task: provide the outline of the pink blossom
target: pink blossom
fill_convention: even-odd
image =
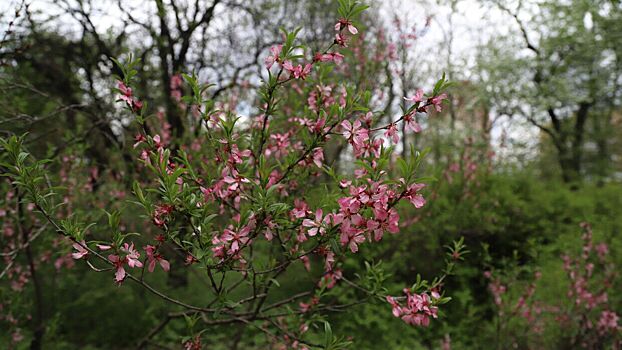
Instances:
[[[600,316],[598,323],[598,327],[601,333],[604,333],[608,331],[616,331],[618,328],[618,324],[619,316],[615,312],[607,310],[603,310]]]
[[[408,324],[427,327],[430,322],[430,317],[434,318],[438,318],[438,308],[434,306],[432,300],[426,292],[420,294],[412,293],[408,288],[403,291],[406,295],[406,304],[399,303],[395,297],[387,296],[386,299],[392,308],[392,312],[395,317],[399,317]],[[437,299],[438,293],[434,293],[434,299]]]
[[[266,58],[264,62],[267,69],[271,68],[275,62],[279,62],[280,58],[281,57],[279,57],[282,51],[282,46],[284,45],[275,45],[277,46],[272,46],[270,49],[270,55]]]
[[[322,168],[322,164],[324,160],[324,156],[323,149],[319,147],[313,150],[313,153],[312,158],[313,162],[318,168]]]
[[[135,142],[133,146],[134,149],[142,143],[147,141],[146,137],[142,134],[137,134],[135,137]]]
[[[364,231],[356,227],[360,224],[363,219],[360,215],[354,215],[351,219],[345,220],[341,225],[341,232],[340,241],[342,245],[348,245],[352,253],[358,252],[358,245],[366,241],[365,240]]]
[[[344,58],[344,55],[334,52],[336,53],[326,53],[324,54],[320,53],[316,53],[312,59],[316,62],[330,62],[332,61],[338,64],[342,62]]]
[[[295,199],[294,202],[294,207],[295,208],[290,211],[290,216],[292,220],[306,217],[308,213],[312,213],[310,212],[308,204],[304,201],[300,199]]]
[[[248,158],[252,154],[251,150],[248,150],[240,151],[237,145],[238,144],[232,144],[229,154],[228,163],[232,165],[239,164],[243,163],[243,158]]]
[[[273,232],[277,226],[277,224],[273,221],[271,216],[269,216],[264,220],[264,224],[266,228],[264,232],[264,237],[265,235],[266,240],[271,241],[273,238]]]
[[[247,244],[251,240],[248,236],[250,230],[250,226],[246,226],[238,232],[236,232],[231,229],[225,229],[221,238],[224,241],[231,242],[230,249],[230,253],[235,253],[239,251],[243,245]]]
[[[86,244],[84,240],[83,240],[78,243],[77,242],[73,244],[73,248],[77,250],[77,252],[72,253],[72,257],[75,259],[80,259],[88,255],[89,251],[85,248]]]
[[[339,269],[334,269],[336,270],[331,270],[326,272],[321,279],[319,283],[320,286],[324,286],[328,289],[332,289],[336,284],[338,280],[342,279],[343,275],[341,270]]]
[[[356,35],[358,32],[357,28],[354,26],[350,20],[343,18],[341,18],[335,25],[335,29],[336,31],[340,31],[344,29],[345,28],[347,28],[349,32],[353,35]]]
[[[313,236],[317,235],[318,231],[322,236],[325,232],[325,229],[322,224],[323,224],[323,214],[322,209],[317,209],[316,213],[315,214],[315,220],[307,219],[303,220],[302,225],[305,227],[310,228],[308,231],[309,236]],[[324,221],[326,221],[326,218],[324,218]]]
[[[140,256],[140,253],[134,248],[134,244],[129,245],[128,243],[124,243],[122,248],[120,250],[125,253],[126,253],[126,257],[128,266],[133,267],[139,267],[139,268],[143,266],[142,262],[139,260]]]
[[[156,134],[153,138],[153,141],[156,148],[157,149],[159,150],[163,148],[163,143],[162,143],[160,135]]]
[[[437,95],[430,99],[430,104],[431,102],[434,106],[437,112],[441,112],[442,110],[442,104],[443,100],[447,99],[447,94],[443,93],[444,94]]]
[[[414,112],[409,114],[408,114],[403,117],[403,120],[406,126],[405,125],[405,130],[407,131],[411,131],[415,133],[418,133],[422,131],[422,129],[420,125],[419,125],[414,117]]]
[[[609,251],[608,247],[606,243],[598,243],[600,244],[596,245],[596,250],[598,255],[601,260],[605,258]]]
[[[312,65],[308,63],[304,66],[304,67],[300,64],[294,67],[291,61],[285,61],[283,65],[283,68],[288,71],[292,74],[294,78],[298,79],[302,79],[304,80],[311,71],[312,67]]]
[[[348,120],[344,120],[341,124],[341,126],[344,130],[343,135],[353,146],[357,147],[361,147],[369,138],[368,130],[363,127],[360,120],[356,120],[353,124]]]
[[[225,183],[229,184],[228,190],[232,191],[236,191],[237,190],[245,183],[250,183],[250,180],[249,180],[236,172],[235,172],[230,176],[226,176],[222,179]]]
[[[151,245],[146,245],[144,249],[146,253],[148,261],[148,271],[153,273],[155,266],[158,262],[164,271],[169,271],[170,267],[170,263],[163,258],[161,254],[157,252],[157,248]]]
[[[309,257],[306,255],[302,256],[300,258],[301,262],[302,261],[306,271],[309,272],[311,271],[311,266]]]
[[[13,344],[21,342],[24,338],[24,337],[22,334],[20,329],[18,328],[12,333],[11,337]]]
[[[311,308],[319,303],[319,298],[316,296],[315,296],[307,303],[301,302],[299,303],[301,312],[305,313],[311,310]]]
[[[392,141],[394,143],[398,143],[399,141],[399,136],[397,127],[395,123],[391,123],[388,127],[384,134],[385,137],[389,137]]]
[[[113,254],[108,256],[108,260],[113,263],[116,269],[115,275],[115,279],[117,283],[121,283],[124,279],[126,275],[126,274],[125,270],[123,266],[126,261],[126,259],[125,258],[121,258],[117,255]]]
[[[423,98],[424,92],[422,89],[418,89],[413,97],[404,97],[405,100],[415,103],[419,103],[423,101]]]
[[[392,314],[396,317],[400,317],[401,313],[402,313],[401,308],[399,304],[395,298],[391,296],[387,296],[386,299],[391,305],[392,307]]]
[[[201,340],[200,335],[198,335],[193,338],[186,340],[183,344],[183,349],[186,350],[199,350],[203,349]]]
[[[126,103],[128,107],[134,111],[139,111],[143,106],[142,102],[137,99],[133,96],[133,92],[131,88],[125,85],[122,81],[118,81],[118,88],[121,93],[120,99]]]
[[[164,217],[169,215],[173,210],[174,209],[171,205],[165,204],[161,205],[156,205],[153,216],[153,221],[155,225],[160,226],[164,226],[165,222],[165,218]]]
[[[170,89],[173,90],[180,88],[183,82],[183,80],[181,74],[174,74],[176,75],[172,75],[170,81]]]
[[[418,192],[425,187],[425,184],[413,184],[409,185],[404,196],[407,199],[411,202],[411,204],[415,206],[415,208],[420,208],[424,206],[426,202],[423,196],[420,194]]]
[[[133,93],[131,88],[126,86],[123,82],[119,81],[118,82],[118,88],[123,96],[127,97],[131,97]],[[123,100],[123,97],[122,98]]]
[[[347,47],[347,40],[343,34],[339,33],[335,35],[334,43],[342,47]]]

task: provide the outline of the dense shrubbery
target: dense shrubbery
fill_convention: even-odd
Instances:
[[[615,178],[615,145],[601,126],[614,127],[617,90],[607,80],[618,72],[606,59],[565,54],[595,37],[599,51],[617,57],[616,46],[601,40],[603,26],[616,26],[617,13],[599,2],[574,7],[543,1],[539,8],[548,17],[552,8],[564,15],[557,21],[533,21],[548,28],[535,44],[516,12],[500,3],[495,5],[516,20],[531,56],[478,58],[478,79],[449,83],[446,75],[432,82],[413,82],[418,64],[413,50],[433,25],[430,16],[418,27],[396,14],[389,26],[377,22],[358,1],[339,0],[335,11],[323,1],[272,1],[183,4],[157,1],[147,23],[119,4],[125,22],[119,36],[99,34],[83,4],[61,9],[77,19],[85,34],[80,40],[60,36],[42,25],[26,5],[19,7],[15,17],[26,16],[22,30],[14,33],[12,19],[0,49],[0,104],[5,107],[0,152],[0,347],[14,349],[206,348],[213,349],[451,349],[508,348],[531,349],[619,349],[621,345],[622,282],[617,268],[622,265],[622,186]],[[493,113],[521,116],[543,132],[538,155],[519,163],[497,156],[494,151],[513,152],[503,143],[492,146]],[[211,36],[209,25],[227,20],[227,10],[245,12],[226,35]],[[286,30],[256,26],[280,10]],[[571,73],[579,71],[607,82],[583,94],[588,84]],[[154,42],[150,45],[126,39],[135,24]],[[519,95],[506,82],[527,76]],[[569,97],[559,82],[575,83],[578,94]],[[577,36],[560,38],[557,28],[574,28]],[[586,10],[594,17],[591,31],[582,15]],[[295,11],[301,8],[320,15],[306,18]],[[546,53],[560,58],[556,66],[547,61]],[[205,43],[218,39],[218,51]],[[598,64],[603,69],[583,71]]]

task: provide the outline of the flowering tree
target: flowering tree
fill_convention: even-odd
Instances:
[[[14,136],[2,140],[2,169],[10,184],[2,217],[21,234],[4,234],[3,243],[6,266],[0,275],[17,284],[36,279],[37,265],[30,255],[30,245],[49,228],[65,238],[73,249],[60,264],[73,264],[76,259],[98,273],[107,274],[120,287],[133,282],[171,305],[161,322],[137,343],[142,348],[160,334],[171,320],[184,318],[187,326],[181,340],[186,349],[201,349],[203,336],[215,325],[243,324],[264,337],[247,342],[268,344],[274,348],[312,348],[341,349],[351,342],[333,335],[326,314],[373,301],[387,302],[394,315],[411,325],[426,326],[438,315],[439,305],[448,302],[440,287],[464,252],[462,240],[451,246],[444,275],[428,282],[419,277],[412,287],[404,289],[404,296],[393,296],[382,286],[386,278],[378,263],[366,263],[366,275],[348,276],[341,266],[367,245],[379,243],[387,233],[399,234],[399,205],[411,205],[418,209],[426,204],[422,193],[426,180],[418,171],[424,155],[412,149],[408,159],[392,158],[392,153],[401,138],[397,128],[402,123],[404,132],[421,132],[417,119],[433,109],[440,112],[448,83],[443,76],[427,95],[422,89],[408,99],[401,116],[384,126],[382,113],[373,111],[370,93],[344,81],[328,89],[322,87],[333,66],[342,64],[349,42],[360,33],[355,19],[367,7],[351,0],[339,0],[340,19],[334,25],[334,39],[318,52],[311,52],[296,42],[297,31],[283,31],[283,43],[273,46],[265,59],[266,77],[259,94],[256,116],[241,117],[206,96],[210,86],[201,84],[196,74],[172,75],[169,88],[171,97],[179,109],[187,109],[196,127],[192,134],[172,135],[167,121],[134,92],[137,59],[118,63],[118,102],[135,123],[136,136],[133,148],[137,170],[132,187],[131,210],[141,209],[144,218],[132,233],[118,203],[125,195],[112,196],[106,224],[70,210],[73,198],[57,199],[63,189],[50,185],[48,161],[36,161],[26,150],[23,137]],[[149,275],[158,269],[171,274],[175,268],[192,270],[208,283],[201,303],[190,303],[151,284]],[[326,163],[324,150],[329,142],[342,142],[352,153],[354,173],[339,173]],[[301,108],[292,111],[282,98],[289,88],[308,98]],[[305,282],[297,292],[285,295],[278,288],[290,277],[304,275]],[[340,289],[357,290],[358,298],[345,303],[336,302]],[[45,315],[42,311],[35,317],[34,338],[41,340]],[[19,321],[7,320],[14,329],[14,341],[20,341]],[[99,175],[93,170],[83,186],[94,186]],[[16,259],[25,250],[29,267],[23,269]],[[64,187],[78,185],[68,180]]]

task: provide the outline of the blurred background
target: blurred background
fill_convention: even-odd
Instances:
[[[413,282],[417,273],[431,279],[443,269],[444,247],[463,236],[470,252],[444,287],[453,300],[442,308],[442,315],[427,328],[414,328],[391,316],[388,304],[364,305],[330,317],[335,333],[352,336],[356,349],[521,349],[620,348],[620,329],[617,317],[622,310],[621,283],[616,269],[622,261],[622,3],[617,0],[410,0],[406,1],[367,1],[370,6],[357,24],[360,34],[347,47],[345,62],[336,69],[326,87],[345,80],[372,92],[372,105],[389,121],[398,119],[407,98],[420,88],[429,91],[443,73],[453,82],[444,110],[419,120],[424,130],[418,134],[404,133],[396,155],[405,157],[411,151],[407,143],[429,150],[423,172],[437,179],[426,188],[427,206],[417,212],[401,209],[401,233],[361,252],[361,258],[346,262],[350,274],[365,270],[362,260],[381,261],[395,291]],[[131,196],[131,179],[135,176],[132,120],[116,103],[114,74],[121,74],[111,59],[131,54],[140,59],[135,93],[158,112],[151,127],[165,138],[190,143],[196,130],[191,111],[178,107],[183,88],[170,83],[173,75],[195,71],[202,82],[214,84],[207,92],[219,107],[247,119],[257,113],[257,91],[266,73],[264,62],[270,47],[283,41],[278,27],[302,29],[298,38],[314,52],[333,40],[337,5],[331,0],[36,0],[24,1],[4,0],[0,5],[0,131],[3,136],[27,133],[28,148],[35,156],[55,159],[59,182],[66,188],[67,213],[107,208]],[[115,287],[110,280],[73,263],[66,247],[52,236],[35,252],[44,270],[39,274],[46,327],[43,349],[129,349],[157,324],[163,313],[162,303],[136,286]],[[33,276],[9,268],[0,281],[0,343],[2,348],[32,348]],[[240,329],[223,325],[205,335],[209,349],[256,348],[251,341],[233,341]],[[158,282],[190,300],[199,300],[203,285],[191,274],[177,277],[160,275]],[[325,155],[327,162],[344,173],[352,169],[348,148],[334,143]],[[284,113],[307,103],[294,88],[285,93]],[[174,335],[183,326],[180,322],[158,336],[161,344],[179,344]],[[3,236],[0,247],[4,249],[15,228],[0,214]],[[14,196],[3,182],[0,209]],[[124,211],[125,220],[132,222],[132,211]]]

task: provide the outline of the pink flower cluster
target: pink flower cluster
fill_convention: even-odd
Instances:
[[[217,201],[221,201],[221,210],[223,210],[227,202],[238,210],[241,199],[241,194],[250,180],[239,173],[238,167],[240,165],[247,161],[252,154],[251,150],[246,150],[240,151],[236,144],[231,144],[226,140],[222,139],[220,143],[224,146],[221,150],[225,157],[218,155],[215,161],[226,163],[221,172],[221,177],[209,186],[202,186],[201,190],[204,195],[205,202]],[[237,135],[232,136],[237,138]]]
[[[113,265],[115,269],[115,281],[119,284],[123,282],[127,274],[125,270],[125,265],[131,268],[137,267],[139,268],[143,267],[143,262],[140,261],[140,253],[134,248],[134,244],[124,243],[119,249],[117,253],[108,255],[108,259]],[[147,256],[148,268],[149,272],[153,272],[156,264],[159,263],[164,271],[169,271],[170,264],[158,251],[160,244],[164,241],[164,237],[159,236],[155,239],[159,242],[157,246],[149,245],[144,247]],[[77,251],[71,254],[74,259],[80,259],[88,257],[89,251],[84,240],[73,244],[73,248]],[[97,244],[98,248],[103,251],[112,249],[113,245]]]
[[[153,215],[153,221],[156,226],[162,227],[165,225],[166,221],[166,217],[172,213],[174,209],[173,206],[165,204],[161,204],[163,205],[157,205],[155,208]]]
[[[136,267],[140,268],[144,266],[139,259],[141,254],[135,249],[133,244],[124,243],[120,250],[120,252],[125,254],[124,255],[118,254],[111,254],[108,256],[108,260],[113,263],[116,270],[115,275],[115,281],[120,284],[125,278],[127,274],[125,270],[124,265],[126,265],[132,268]],[[105,250],[112,248],[107,246],[100,246],[100,249]]]
[[[341,18],[335,25],[335,31],[339,31],[335,36],[334,43],[338,45],[343,47],[347,47],[347,41],[346,37],[343,33],[343,29],[347,29],[350,34],[355,35],[358,33],[358,30],[349,19]]]
[[[500,278],[493,278],[491,271],[485,271],[484,276],[488,279],[490,279],[490,284],[489,282],[488,288],[493,296],[494,303],[499,307],[501,306],[503,301],[501,296],[506,293],[507,289],[506,285],[502,284]]]
[[[347,90],[342,86],[338,91],[334,85],[317,85],[309,94],[307,100],[307,104],[310,110],[311,110],[317,114],[320,108],[327,109],[338,101],[340,107],[344,108],[346,104]],[[317,127],[316,123],[304,118],[297,118],[301,124],[308,126],[313,132],[316,132],[323,129]],[[321,125],[325,124],[325,122]]]
[[[270,48],[270,55],[266,58],[264,62],[267,69],[270,69],[274,64],[275,63],[281,63],[282,61],[280,57],[282,50],[283,45],[275,45]]]
[[[372,114],[369,112],[363,120],[357,120],[352,123],[348,120],[344,120],[341,124],[343,130],[342,134],[353,148],[354,154],[357,158],[373,157],[378,158],[380,154],[381,147],[383,143],[382,138],[374,139],[370,138],[370,132],[369,128],[371,124],[371,120]]]
[[[358,252],[358,244],[365,242],[366,235],[370,240],[373,233],[373,240],[377,241],[381,240],[385,231],[393,233],[399,232],[399,216],[396,210],[392,206],[400,195],[392,189],[388,185],[368,180],[368,186],[350,186],[349,189],[350,196],[338,199],[339,211],[335,217],[335,221],[341,224],[341,232],[340,241],[342,245],[347,245],[352,252]]]
[[[312,64],[308,63],[303,66],[302,64],[298,64],[296,67],[291,61],[285,61],[283,65],[283,68],[291,74],[295,79],[300,79],[304,80],[308,75],[311,71],[312,67]]]
[[[621,330],[621,327],[618,325],[619,317],[615,312],[608,310],[603,310],[597,325],[600,333],[603,334],[611,332],[613,333]]]
[[[238,229],[236,229],[231,225],[223,231],[223,233],[219,235],[215,235],[212,239],[212,251],[215,257],[221,262],[227,259],[231,259],[239,261],[242,266],[246,263],[245,259],[242,257],[241,252],[242,248],[252,243],[250,235],[251,231],[255,230],[256,226],[256,221],[254,217],[252,217],[248,220],[248,224]]]
[[[180,74],[176,74],[170,77],[170,94],[173,99],[174,100],[178,103],[180,103],[182,99],[183,92],[182,91],[182,81],[183,83],[182,77]],[[182,106],[184,105],[179,105]]]
[[[404,294],[406,294],[406,304],[401,304],[396,297],[388,296],[385,299],[392,305],[392,312],[395,317],[398,317],[408,324],[416,326],[428,326],[430,322],[430,317],[434,318],[438,318],[438,308],[434,304],[435,300],[439,299],[440,295],[436,291],[432,291],[430,297],[426,292],[419,294],[411,292],[408,288],[404,288]]]
[[[127,106],[134,112],[140,111],[143,105],[143,103],[135,97],[133,96],[133,92],[131,88],[125,85],[123,82],[119,81],[118,84],[118,88],[121,94],[120,99],[126,102]]]
[[[568,275],[571,284],[568,293],[568,298],[574,298],[575,305],[584,307],[589,310],[596,308],[597,306],[608,302],[608,297],[606,289],[596,290],[590,287],[589,281],[594,273],[595,264],[589,260],[594,248],[592,241],[592,233],[590,225],[586,223],[581,224],[584,231],[582,238],[584,242],[580,259],[573,259],[566,254],[562,258],[564,262],[563,266]],[[605,258],[608,250],[607,245],[603,243],[598,245],[597,255],[601,263],[605,263]]]
[[[336,53],[325,53],[323,54],[319,52],[314,55],[313,60],[315,62],[331,62],[331,61],[337,64],[341,63],[344,59],[344,55],[334,52]]]
[[[165,259],[163,257],[158,251],[158,247],[150,245],[146,245],[148,246],[143,247],[147,256],[148,268],[148,272],[153,272],[157,263],[159,263],[163,270],[167,272],[170,270],[170,263]]]

